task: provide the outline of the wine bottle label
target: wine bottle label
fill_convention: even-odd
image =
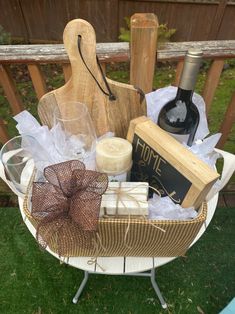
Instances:
[[[185,102],[183,102],[180,100],[179,99],[176,103],[176,107],[171,109],[167,114],[167,116],[168,120],[172,123],[180,122],[184,122],[186,118],[187,112],[187,108]]]

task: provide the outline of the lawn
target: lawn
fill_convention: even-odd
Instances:
[[[212,222],[203,236],[188,252],[184,258],[179,258],[168,264],[159,268],[157,275],[157,281],[169,307],[166,311],[162,309],[148,279],[142,278],[119,276],[91,275],[87,285],[78,304],[74,305],[72,299],[83,277],[83,272],[63,264],[46,252],[41,251],[22,220],[19,210],[15,208],[1,208],[0,213],[1,218],[0,239],[0,270],[1,278],[0,301],[0,314],[45,314],[84,313],[88,314],[99,313],[104,314],[113,313],[136,314],[164,313],[179,314],[215,314],[225,307],[235,295],[235,208],[218,208]]]

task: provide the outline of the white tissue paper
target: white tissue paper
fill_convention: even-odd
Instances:
[[[193,207],[189,208],[183,208],[179,205],[174,203],[168,196],[164,197],[160,197],[160,196],[154,193],[152,198],[148,200],[148,208],[149,212],[148,217],[149,219],[158,220],[190,220],[194,218],[199,214],[197,212]]]
[[[59,123],[57,124],[51,128],[50,133],[52,138],[52,142],[54,143],[56,152],[57,151],[59,151],[60,156],[64,159],[68,156],[70,155],[70,151],[74,151],[81,152],[82,155],[84,152],[84,148],[85,144],[83,140],[80,138],[74,135],[70,136],[64,132],[61,126]]]
[[[202,140],[198,140],[190,147],[185,144],[182,145],[184,145],[193,153],[200,159],[209,165],[212,169],[215,165],[217,160],[220,156],[219,154],[214,151],[214,149],[220,138],[222,134],[221,133],[217,133],[215,134],[210,136]]]
[[[18,123],[16,127],[21,135],[29,135],[33,137],[36,141],[35,145],[29,148],[35,163],[37,170],[43,173],[44,168],[50,165],[62,162],[68,160],[67,153],[70,149],[71,145],[78,147],[78,151],[82,151],[84,145],[81,138],[73,137],[67,137],[61,128],[59,124],[55,125],[52,129],[49,130],[48,126],[41,126],[40,123],[27,111],[25,110],[14,116],[15,121]],[[80,159],[85,165],[87,170],[95,170],[95,149],[90,155]],[[113,137],[115,133],[108,132],[100,137],[98,141],[105,137]],[[64,148],[62,152],[57,150],[57,146]]]
[[[153,92],[149,93],[145,95],[147,104],[147,115],[153,122],[157,123],[159,113],[163,106],[169,101],[175,98],[177,90],[177,87],[172,86],[168,86],[157,90]],[[198,128],[195,135],[195,140],[202,139],[206,137],[209,133],[209,131],[206,116],[205,107],[205,103],[202,97],[196,93],[194,93],[193,96],[193,101],[194,103],[197,107],[199,111],[200,117]]]
[[[52,135],[48,127],[46,126],[41,126],[39,123],[28,111],[25,110],[14,116],[14,119],[17,123],[16,127],[19,132],[19,134],[24,135],[30,135],[41,145],[37,147],[32,147],[30,151],[32,155],[34,160],[35,160],[37,169],[41,171],[44,165],[39,165],[42,154],[40,150],[40,146],[43,148],[47,155],[46,157],[47,161],[47,166],[53,164],[63,161],[62,157],[56,151]]]

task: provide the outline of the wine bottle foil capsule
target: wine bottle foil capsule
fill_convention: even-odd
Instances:
[[[195,88],[197,77],[201,63],[203,54],[201,50],[197,49],[190,49],[187,53],[185,57],[184,65],[180,81],[179,87],[185,90],[194,90]]]

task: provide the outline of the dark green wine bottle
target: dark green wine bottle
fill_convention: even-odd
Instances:
[[[187,52],[185,59],[184,65],[177,92],[175,99],[168,102],[163,106],[159,114],[158,120],[158,124],[161,128],[170,133],[177,139],[184,139],[187,143],[187,145],[192,146],[200,118],[198,109],[192,100],[193,93],[195,88],[197,77],[199,70],[203,54],[201,50],[191,49]]]

